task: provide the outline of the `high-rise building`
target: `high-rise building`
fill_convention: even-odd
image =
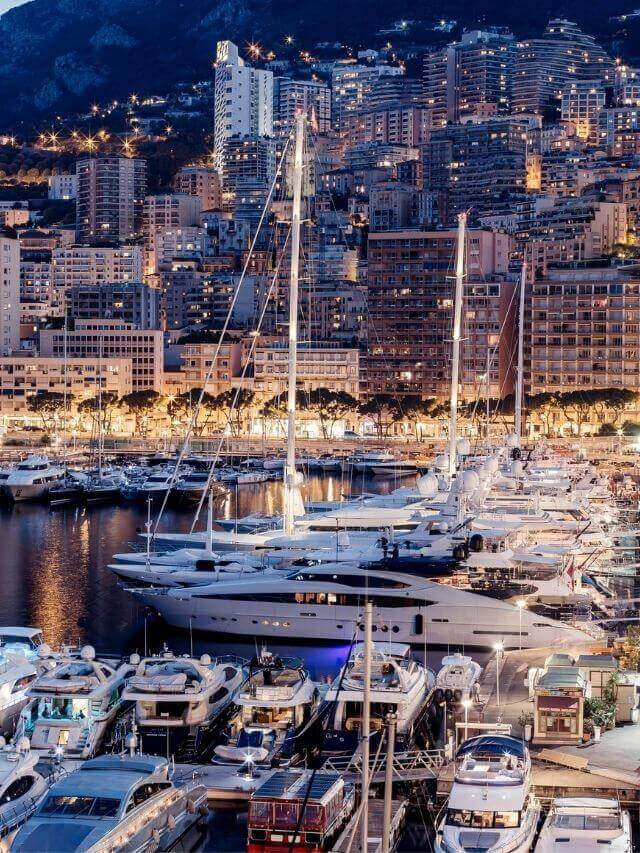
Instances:
[[[487,122],[452,125],[432,131],[430,142],[423,147],[424,189],[440,193],[439,214],[441,222],[453,221],[457,213],[472,207],[477,213],[493,212],[497,204],[503,203],[511,196],[524,193],[527,179],[527,122],[505,118]]]
[[[566,84],[562,92],[561,103],[561,116],[563,121],[571,122],[575,125],[577,138],[592,146],[600,145],[599,130],[599,114],[606,104],[606,93],[604,85],[598,80],[575,80]]]
[[[310,80],[295,80],[283,77],[277,77],[274,82],[274,129],[280,135],[287,135],[294,126],[296,113],[303,111],[307,116],[315,133],[327,133],[331,128],[331,89],[325,82]]]
[[[62,306],[64,302],[64,294],[67,288],[75,286],[92,286],[109,283],[120,283],[142,280],[144,271],[144,248],[140,245],[134,245],[117,247],[101,246],[76,246],[52,249],[52,299],[54,304]]]
[[[66,312],[69,319],[106,319],[121,320],[139,329],[160,329],[159,312],[160,291],[142,282],[128,282],[126,283],[108,283],[95,286],[75,286],[66,291]]]
[[[9,355],[15,350],[19,350],[20,340],[20,247],[18,239],[5,235],[0,230],[0,355]]]
[[[339,129],[346,114],[350,112],[356,112],[367,106],[368,99],[375,85],[380,78],[395,75],[404,75],[401,67],[381,64],[372,66],[356,64],[338,65],[332,70],[332,120],[334,128]]]
[[[190,165],[180,169],[174,179],[174,188],[177,193],[187,194],[198,197],[203,211],[221,209],[221,185],[219,173],[212,166]]]
[[[248,66],[240,56],[236,45],[229,41],[219,41],[217,47],[215,73],[214,152],[218,168],[223,174],[225,166],[225,157],[224,150],[226,141],[233,137],[258,136],[273,136],[273,72]]]
[[[539,113],[550,107],[559,107],[563,90],[568,82],[575,80],[585,80],[604,79],[613,82],[614,64],[603,49],[597,44],[592,36],[584,34],[576,24],[565,20],[550,20],[541,38],[524,40],[518,43],[513,84],[512,105],[514,112]]]
[[[450,122],[455,122],[465,115],[473,115],[491,106],[490,112],[496,115],[506,114],[510,111],[511,93],[511,80],[515,55],[513,36],[509,33],[472,31],[463,33],[461,41],[426,55],[424,62],[424,105],[431,110],[433,127],[443,126]]]
[[[96,241],[119,241],[133,237],[141,231],[143,205],[146,192],[146,160],[114,156],[99,156],[78,160],[76,166],[77,181],[76,222],[77,240],[82,243],[90,243]]]
[[[366,367],[369,394],[394,392],[448,400],[449,392],[454,283],[450,274],[455,265],[456,229],[435,232],[407,231],[370,233],[368,248],[368,349]],[[482,393],[481,377],[486,371],[488,349],[497,349],[491,372],[489,387],[491,397],[500,397],[509,393],[513,386],[511,341],[513,322],[513,283],[507,280],[511,240],[506,234],[482,230],[470,230],[467,237],[464,325],[460,380],[463,399],[473,399]]]
[[[373,142],[418,146],[428,141],[430,126],[430,115],[427,109],[414,104],[405,104],[398,102],[390,102],[373,109],[363,109],[362,111],[346,113],[342,123],[341,132],[348,147]]]

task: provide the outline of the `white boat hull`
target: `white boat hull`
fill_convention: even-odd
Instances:
[[[301,639],[350,642],[354,634],[359,638],[363,637],[362,620],[352,607],[336,605],[329,606],[277,604],[237,599],[210,597],[179,598],[153,590],[137,589],[133,593],[138,600],[156,610],[171,625],[182,628],[227,634],[282,639]],[[431,646],[489,648],[500,642],[506,648],[519,648],[520,640],[518,626],[496,627],[500,620],[504,620],[504,610],[493,612],[490,604],[484,608],[443,606],[388,608],[375,608],[376,638],[422,646],[425,642]],[[555,645],[565,647],[591,641],[589,636],[568,626],[558,624],[553,626],[531,627],[522,637],[522,648],[535,648]],[[433,612],[426,616],[427,609]]]

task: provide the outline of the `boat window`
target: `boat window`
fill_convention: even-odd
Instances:
[[[317,829],[322,827],[323,819],[323,806],[312,804],[307,804],[304,810],[302,821],[303,828]]]
[[[316,592],[309,591],[296,593],[254,593],[244,592],[232,594],[203,594],[193,593],[191,598],[202,599],[257,602],[262,603],[298,604],[334,605],[356,607],[361,607],[363,602],[362,597],[358,594],[330,593],[327,599],[327,592]],[[371,594],[368,598],[374,606],[391,608],[412,607],[416,606],[415,600],[407,596],[397,597]],[[420,607],[430,606],[434,602],[425,600],[419,600]],[[522,631],[525,637],[526,632]]]
[[[145,784],[139,787],[134,791],[130,802],[127,807],[127,812],[140,805],[163,790],[172,786],[170,782],[162,782],[158,783],[151,783]]]
[[[43,815],[88,815],[96,817],[114,817],[117,813],[121,801],[114,798],[96,798],[84,796],[61,796],[51,795],[44,802],[40,808],[39,813]]]
[[[222,685],[215,693],[210,696],[209,703],[212,704],[216,703],[220,701],[228,695],[229,693],[228,689]]]
[[[263,739],[264,733],[262,730],[249,730],[243,729],[239,735],[237,743],[238,748],[248,748],[250,747],[257,748],[261,747]]]
[[[274,802],[274,827],[296,828],[298,820],[298,804],[289,802]]]
[[[620,820],[618,815],[556,814],[552,821],[552,825],[559,828],[578,830],[593,830],[600,831],[615,830],[620,827]]]
[[[15,780],[11,783],[0,797],[0,806],[4,805],[17,799],[23,796],[32,788],[36,778],[30,775],[25,775]]]
[[[250,814],[249,821],[259,823],[269,823],[271,818],[272,806],[271,802],[259,801],[253,801],[250,806]]]
[[[516,811],[512,812],[502,812],[459,810],[448,809],[446,823],[451,826],[464,827],[470,827],[478,829],[497,828],[514,828],[520,826],[520,812]]]
[[[329,575],[310,572],[297,572],[289,579],[300,581],[306,581],[332,583],[358,588],[372,587],[379,588],[389,588],[402,589],[409,588],[410,584],[393,578],[389,578],[376,575],[371,576],[365,575],[355,575],[342,573]]]
[[[19,692],[25,688],[36,678],[35,674],[26,676],[16,680],[11,690],[12,695]]]

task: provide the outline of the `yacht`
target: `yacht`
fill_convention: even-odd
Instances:
[[[15,745],[0,742],[0,850],[4,852],[8,847],[15,832],[34,812],[40,800],[48,789],[48,783],[36,769],[39,756],[31,751],[28,738],[20,738]]]
[[[345,462],[346,466],[361,472],[370,473],[374,466],[378,466],[390,463],[396,463],[396,459],[392,453],[384,451],[375,452],[373,451],[354,454],[346,458]]]
[[[442,667],[439,671],[436,678],[436,689],[441,690],[447,699],[453,699],[457,701],[469,698],[474,684],[478,681],[482,670],[481,666],[470,657],[460,653],[444,656],[442,662]]]
[[[57,507],[74,505],[80,503],[84,496],[84,488],[83,481],[76,476],[68,474],[66,476],[53,484],[49,490],[47,496],[50,507]]]
[[[37,676],[36,666],[21,653],[2,648],[0,652],[0,734],[12,735],[18,718],[21,711],[28,701],[27,690]]]
[[[133,669],[130,665],[95,658],[95,650],[90,646],[83,646],[78,656],[56,656],[53,668],[40,675],[27,689],[27,697],[31,700],[22,711],[19,726],[20,733],[30,737],[32,748],[46,754],[64,754],[70,757],[88,758],[94,755],[102,744],[108,730],[117,715],[123,708],[122,694],[126,679]]]
[[[84,489],[83,496],[84,501],[89,505],[93,505],[109,503],[117,503],[120,498],[123,481],[122,477],[115,474],[98,473],[88,477],[83,484]]]
[[[142,746],[147,753],[166,755],[200,755],[208,745],[223,712],[228,709],[246,678],[245,669],[235,660],[212,660],[208,653],[196,658],[187,656],[177,657],[165,649],[162,654],[141,659],[135,654],[130,657],[130,665],[136,669],[128,678],[123,694],[123,701],[134,703],[136,720]]]
[[[283,659],[263,649],[259,657],[251,662],[248,680],[235,699],[238,710],[230,721],[227,743],[215,747],[214,762],[220,764],[245,765],[249,760],[252,765],[269,766],[276,763],[280,766],[289,766],[303,759],[313,739],[309,736],[303,738],[302,733],[310,729],[309,722],[317,703],[318,689],[303,667],[302,661],[295,659]]]
[[[221,483],[215,482],[209,483],[210,475],[208,471],[190,471],[178,480],[173,489],[173,495],[178,502],[187,503],[196,503],[200,501],[208,484],[210,491],[214,497],[223,497],[226,493],[226,489]]]
[[[376,626],[384,637],[399,642],[420,645],[489,648],[500,642],[506,648],[559,646],[566,647],[578,643],[593,642],[593,636],[584,630],[527,612],[511,604],[417,577],[345,563],[329,563],[306,569],[241,576],[236,579],[191,588],[157,589],[149,587],[134,587],[129,590],[139,601],[155,610],[171,625],[205,631],[249,636],[350,642],[355,631],[363,636],[362,618],[365,595],[373,602]]]
[[[0,486],[4,495],[11,501],[15,503],[41,499],[47,495],[51,487],[65,477],[65,468],[52,463],[48,458],[30,455],[20,462],[12,470],[1,472],[0,477]]]
[[[31,661],[37,659],[39,650],[44,644],[44,640],[42,630],[38,628],[28,627],[9,626],[7,627],[0,627],[0,653],[10,651],[22,654],[26,658]]]
[[[410,645],[385,641],[372,643],[370,693],[371,732],[380,733],[384,727],[387,714],[393,711],[397,716],[396,743],[399,748],[409,748],[412,744],[416,724],[425,708],[435,681],[434,674],[411,658]],[[347,662],[327,692],[325,699],[331,710],[324,736],[324,750],[355,752],[360,742],[365,664],[365,650],[363,644],[356,644]]]
[[[33,815],[16,834],[11,850],[16,851],[59,850],[92,853],[138,851],[155,849],[168,850],[207,812],[207,792],[205,787],[194,780],[177,783],[170,778],[168,762],[164,758],[135,754],[126,756],[108,755],[86,761],[78,769],[53,784]]]
[[[476,737],[464,742],[457,752],[454,779],[445,815],[437,830],[436,849],[442,853],[463,853],[470,850],[481,850],[485,853],[496,853],[508,850],[512,853],[528,853],[532,846],[540,813],[540,805],[531,790],[530,771],[530,759],[527,747],[522,741],[506,735],[491,734]]]
[[[575,797],[571,798],[558,798],[553,801],[535,847],[536,853],[550,853],[559,849],[574,849],[586,853],[605,849],[611,853],[632,853],[631,821],[629,812],[622,809],[618,800],[592,797]]]

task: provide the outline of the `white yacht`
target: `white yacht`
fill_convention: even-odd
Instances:
[[[414,727],[425,706],[435,680],[434,674],[411,658],[410,645],[392,642],[377,642],[372,644],[370,694],[371,732],[380,733],[384,727],[387,714],[393,711],[397,717],[396,742],[399,748],[407,748],[413,743]],[[353,649],[349,659],[326,693],[325,700],[332,709],[324,735],[324,749],[331,751],[346,751],[353,752],[359,747],[364,684],[365,654],[364,644],[357,644]]]
[[[208,653],[196,658],[187,656],[177,657],[165,649],[162,654],[141,659],[138,655],[131,655],[130,662],[135,671],[127,680],[122,698],[124,702],[133,702],[142,747],[145,752],[163,755],[188,754],[200,754],[207,746],[214,733],[214,725],[234,700],[246,677],[245,669],[235,660],[212,660]]]
[[[0,742],[0,852],[7,850],[15,831],[32,815],[40,800],[48,788],[48,783],[35,768],[39,756],[31,751],[28,738],[20,738],[15,745]]]
[[[247,575],[237,579],[189,588],[167,588],[135,587],[130,590],[137,600],[154,609],[171,625],[213,632],[284,639],[351,640],[355,630],[363,636],[362,616],[366,594],[373,603],[375,623],[384,639],[419,645],[487,648],[501,642],[505,648],[560,646],[564,647],[593,641],[593,637],[580,629],[523,611],[511,604],[417,577],[345,563],[329,564],[288,572],[264,572],[258,577]]]
[[[444,817],[437,830],[436,849],[442,853],[463,853],[470,850],[481,850],[485,853],[496,853],[508,850],[512,853],[528,853],[532,846],[540,813],[540,805],[531,790],[529,753],[526,745],[516,738],[499,734],[477,736],[464,742],[457,752],[454,780]]]
[[[231,718],[227,742],[216,747],[214,753],[214,763],[243,766],[248,760],[254,765],[268,766],[275,761],[280,766],[288,766],[301,760],[312,741],[312,737],[303,738],[300,734],[306,730],[318,698],[318,687],[309,677],[300,660],[282,659],[263,649],[259,657],[251,661],[249,679],[235,699],[239,711]]]
[[[28,660],[23,654],[5,649],[0,649],[0,735],[12,735],[18,718],[21,711],[28,701],[27,690],[37,676],[37,671],[34,663]]]
[[[436,678],[436,688],[442,690],[447,699],[452,698],[458,701],[469,697],[474,684],[478,681],[482,670],[481,666],[470,657],[460,653],[444,656],[442,662],[442,667],[439,671]]]
[[[187,473],[176,482],[173,488],[173,494],[178,502],[189,503],[196,503],[200,501],[206,488],[208,486],[214,497],[221,497],[225,495],[227,490],[222,484],[214,481],[210,482],[210,475],[208,471],[202,471],[192,470]]]
[[[31,455],[20,462],[12,469],[8,471],[3,471],[0,475],[0,486],[4,495],[13,502],[22,502],[32,500],[37,500],[46,496],[52,485],[64,478],[65,474],[64,467],[51,463],[49,458]]]
[[[156,849],[167,850],[172,848],[179,840],[207,811],[207,792],[204,786],[193,780],[176,783],[170,778],[168,762],[158,756],[134,755],[107,755],[84,762],[79,769],[53,784],[33,815],[16,834],[11,850],[16,851],[59,850],[89,853],[119,853]]]
[[[586,853],[605,849],[611,853],[632,853],[631,821],[629,812],[622,809],[619,802],[613,799],[591,797],[555,798],[548,814],[535,847],[536,853],[553,853],[560,849],[573,849]]]
[[[41,674],[27,689],[27,697],[31,700],[23,710],[19,724],[19,731],[31,739],[32,748],[46,754],[63,753],[69,757],[88,758],[94,755],[100,747],[111,724],[123,705],[122,694],[126,678],[134,669],[128,664],[116,666],[115,662],[97,659],[93,647],[86,646],[81,649],[79,657],[56,657],[54,668]]]
[[[44,643],[42,629],[29,627],[8,626],[6,627],[0,627],[0,653],[9,651],[21,654],[29,660],[33,660],[37,659],[39,649]]]

